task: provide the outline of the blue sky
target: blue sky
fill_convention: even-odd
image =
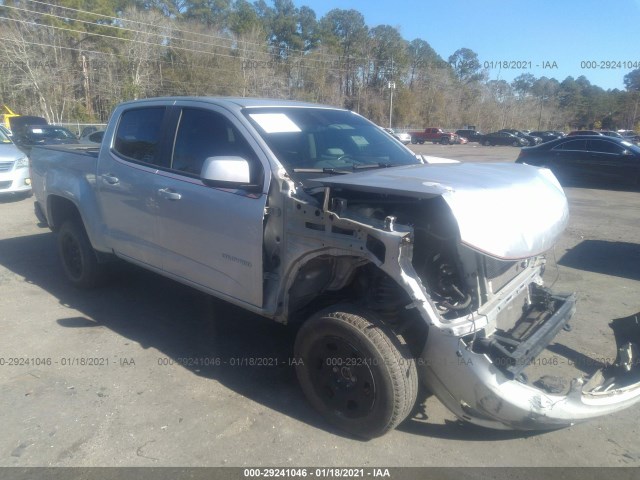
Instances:
[[[616,69],[600,68],[583,68],[590,64],[600,67],[601,62],[635,62],[640,69],[640,0],[535,0],[526,2],[514,0],[464,0],[456,2],[420,0],[386,1],[375,0],[293,0],[297,7],[305,5],[313,9],[319,19],[331,9],[354,9],[362,13],[369,27],[385,24],[396,27],[407,41],[419,38],[427,41],[444,60],[459,48],[470,48],[478,54],[480,62],[514,61],[527,62],[525,70],[493,69],[489,71],[490,79],[504,79],[508,81],[523,73],[556,78],[560,81],[570,75],[576,78],[583,74],[592,83],[605,89],[624,88],[623,77],[633,69],[633,65]],[[542,68],[555,62],[558,68]]]

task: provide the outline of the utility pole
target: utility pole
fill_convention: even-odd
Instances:
[[[395,82],[389,81],[388,83],[388,87],[390,90],[390,99],[389,120],[389,128],[392,128],[392,118],[393,98],[393,92],[396,87],[396,86]]]

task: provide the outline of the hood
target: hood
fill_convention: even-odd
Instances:
[[[0,162],[14,161],[25,156],[25,154],[12,143],[0,143]]]
[[[474,249],[501,259],[513,259],[524,258],[542,253],[552,247],[566,226],[568,219],[568,204],[561,186],[549,170],[519,164],[501,163],[461,163],[457,164],[416,165],[374,170],[319,179],[319,183],[329,187],[430,199],[440,195],[447,203],[457,222],[462,242]]]

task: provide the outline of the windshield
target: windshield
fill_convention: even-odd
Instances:
[[[281,107],[265,109],[245,109],[243,113],[253,124],[290,175],[297,180],[317,177],[323,174],[331,175],[351,172],[369,168],[380,168],[420,163],[410,151],[380,128],[362,117],[349,111],[315,108],[301,108]]]

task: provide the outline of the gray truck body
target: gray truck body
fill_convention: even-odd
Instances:
[[[115,109],[99,149],[83,147],[34,148],[31,159],[33,187],[38,209],[54,231],[71,218],[79,218],[99,259],[116,256],[282,323],[302,321],[311,313],[334,302],[354,302],[377,314],[393,332],[406,331],[407,324],[418,332],[408,341],[420,380],[460,419],[492,428],[538,429],[555,428],[623,409],[640,400],[635,342],[620,342],[618,363],[587,378],[574,378],[568,392],[551,394],[523,381],[523,370],[570,319],[576,307],[573,295],[554,295],[542,286],[543,256],[562,232],[568,220],[568,205],[562,189],[549,170],[514,164],[425,164],[375,126],[354,113],[318,105],[282,101],[177,97],[125,102]],[[197,173],[180,168],[182,141],[189,134],[182,127],[203,114],[225,125],[223,142],[235,148],[207,156]],[[152,154],[139,155],[143,123],[135,123],[136,110],[156,108],[163,133]],[[537,327],[523,338],[504,339],[534,315],[540,319]],[[184,143],[189,149],[211,132]]]

